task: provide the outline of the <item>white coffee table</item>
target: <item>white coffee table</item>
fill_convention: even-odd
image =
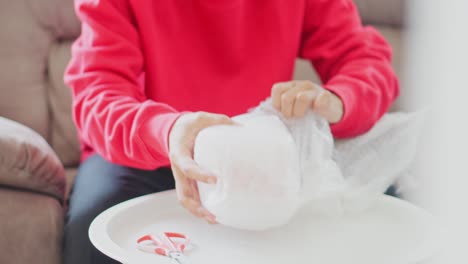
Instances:
[[[372,264],[406,264],[421,263],[436,253],[439,229],[432,216],[424,211],[406,202],[387,196],[382,196],[373,208],[365,213],[344,216],[338,219],[308,214],[306,209],[302,210],[292,222],[285,227],[265,232],[248,232],[236,230],[217,225],[209,225],[186,212],[178,203],[174,190],[136,198],[112,207],[101,214],[94,220],[89,230],[89,235],[92,242],[103,253],[123,263],[130,264],[148,264],[171,263],[168,258],[141,252],[136,247],[136,240],[144,234],[171,231],[183,233],[191,237],[195,245],[186,255],[190,263],[218,263],[229,264],[268,263],[301,263],[340,264],[347,263]]]

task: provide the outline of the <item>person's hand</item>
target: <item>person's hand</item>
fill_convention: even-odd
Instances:
[[[330,91],[323,89],[319,86],[309,81],[293,81],[289,82],[277,83],[273,85],[271,94],[273,106],[278,110],[286,117],[303,117],[308,109],[312,109],[317,113],[321,115],[328,120],[331,124],[339,122],[342,118],[344,112],[343,108],[343,104],[340,98]]]
[[[214,114],[203,112],[192,113],[184,114],[177,119],[173,126],[169,135],[169,156],[173,173],[175,180],[177,197],[181,204],[193,214],[198,217],[203,218],[210,223],[215,224],[216,220],[214,215],[201,205],[197,184],[197,180],[209,184],[215,184],[217,179],[215,175],[199,167],[193,159],[193,150],[196,137],[201,130],[209,126],[218,125],[235,124],[230,118],[224,115]]]

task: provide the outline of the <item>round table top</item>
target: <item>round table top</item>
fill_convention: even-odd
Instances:
[[[183,233],[191,238],[192,245],[185,253],[189,263],[258,263],[281,264],[299,262],[329,264],[353,263],[370,264],[420,263],[434,254],[437,248],[438,234],[439,229],[433,217],[425,211],[407,202],[391,197],[382,195],[372,208],[364,212],[333,217],[308,213],[307,207],[303,208],[288,225],[271,230],[256,232],[237,230],[218,225],[211,225],[191,215],[178,204],[174,190],[140,197],[119,204],[101,213],[92,223],[89,230],[89,236],[95,247],[107,255],[123,263],[147,264],[170,263],[170,259],[154,254],[142,252],[137,249],[137,239],[146,234],[157,234],[168,231]]]

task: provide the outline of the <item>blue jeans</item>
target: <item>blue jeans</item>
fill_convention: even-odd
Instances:
[[[397,191],[396,187],[392,185],[393,186],[390,186],[387,190],[385,194],[388,195],[393,196],[399,198],[400,198],[397,192]]]
[[[91,223],[96,216],[105,210],[119,203],[140,196],[176,188],[171,170],[168,168],[163,168],[151,171],[141,170],[117,165],[109,162],[97,155],[93,155],[86,160],[80,167],[71,194],[69,208],[65,225],[64,244],[64,264],[88,264],[95,263],[103,264],[118,263],[98,251],[91,243],[88,236],[88,229]]]

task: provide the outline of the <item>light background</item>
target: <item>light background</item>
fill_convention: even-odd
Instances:
[[[417,174],[423,185],[419,192],[414,194],[414,200],[437,215],[447,232],[444,243],[445,247],[436,263],[447,264],[468,263],[468,137],[468,81],[468,0],[413,0],[408,14],[409,28],[408,34],[407,67],[403,85],[412,88],[407,91],[407,100],[403,103],[410,108],[418,108],[433,104],[434,111],[430,112],[428,120],[429,126],[424,135],[424,143],[419,160]]]

